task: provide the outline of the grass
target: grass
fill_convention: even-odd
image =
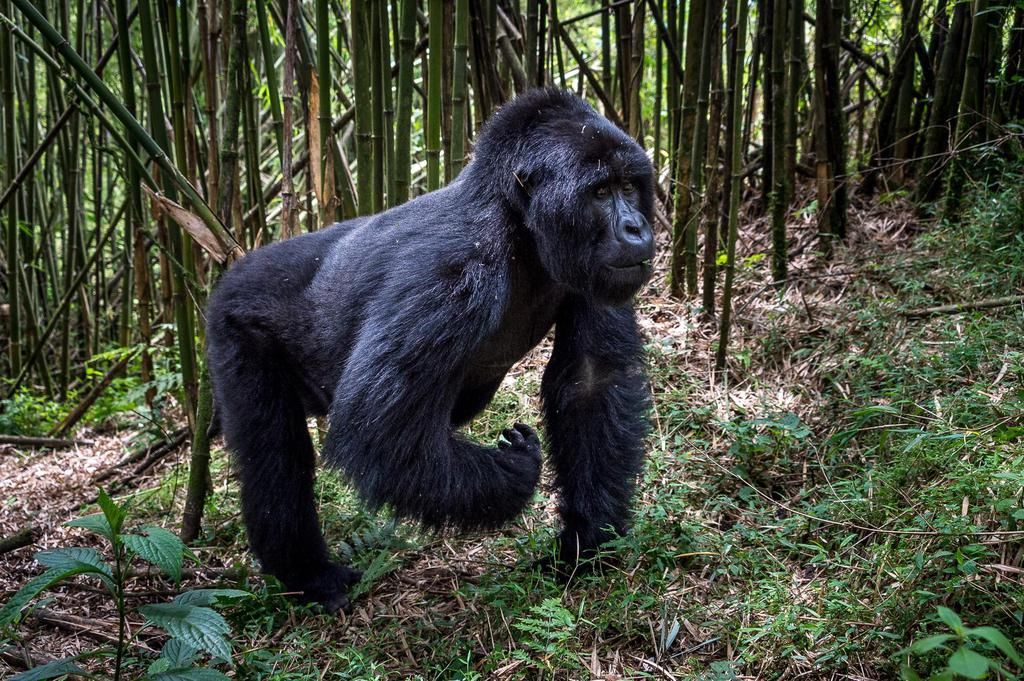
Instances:
[[[363,511],[346,487],[330,475],[320,475],[318,487],[324,531],[341,556],[367,571],[351,616],[334,619],[294,605],[253,572],[238,514],[237,486],[228,480],[225,454],[217,456],[202,558],[244,570],[242,582],[261,596],[227,612],[234,631],[236,678],[442,679],[733,678],[913,678],[947,670],[971,671],[972,654],[1017,675],[1024,671],[986,626],[1024,650],[1024,540],[1001,532],[1024,530],[1024,350],[1021,306],[919,319],[903,314],[911,308],[1018,292],[1024,283],[1024,214],[1019,175],[1009,175],[997,191],[979,192],[962,225],[933,225],[915,242],[879,255],[866,246],[852,249],[835,268],[855,276],[799,280],[781,295],[763,286],[765,260],[744,252],[746,284],[728,386],[708,383],[713,338],[684,305],[658,300],[645,304],[649,366],[655,401],[650,450],[632,532],[610,547],[615,560],[566,589],[534,564],[551,550],[556,522],[552,491],[542,488],[529,514],[499,534],[455,538],[432,535]],[[538,424],[539,362],[532,362],[510,377],[490,408],[467,429],[472,437],[491,442],[514,420]],[[154,514],[167,514],[168,493],[139,502]]]

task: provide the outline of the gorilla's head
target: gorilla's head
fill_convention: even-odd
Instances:
[[[575,292],[600,302],[615,304],[627,302],[651,276],[654,241],[651,225],[653,205],[653,168],[641,146],[582,100],[565,91],[545,89],[527,92],[502,108],[483,131],[476,147],[473,174],[486,173],[533,239],[541,263],[551,278]]]

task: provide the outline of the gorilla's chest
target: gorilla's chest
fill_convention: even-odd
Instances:
[[[551,293],[524,300],[509,306],[496,332],[486,339],[471,361],[471,370],[492,377],[501,377],[517,362],[542,340],[554,324],[559,299],[557,295]]]

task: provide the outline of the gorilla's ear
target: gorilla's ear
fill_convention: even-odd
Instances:
[[[530,164],[521,164],[516,166],[512,172],[509,194],[509,200],[515,210],[521,215],[525,217],[529,210],[534,192],[538,184],[539,174],[538,169]]]

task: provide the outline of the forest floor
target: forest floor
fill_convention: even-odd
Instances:
[[[958,613],[965,624],[994,626],[1022,650],[1024,609],[1024,354],[1021,304],[974,312],[914,317],[915,308],[1024,292],[1024,234],[1019,189],[979,196],[960,227],[922,220],[895,194],[852,209],[849,242],[828,262],[815,252],[813,211],[794,213],[791,224],[791,280],[780,292],[768,280],[769,229],[762,218],[749,218],[742,237],[730,371],[724,381],[714,380],[715,327],[692,301],[671,301],[663,274],[639,300],[655,400],[649,462],[640,489],[634,530],[614,547],[617,562],[565,589],[541,572],[533,561],[550,550],[556,522],[553,498],[545,487],[522,521],[498,534],[463,537],[434,536],[361,510],[345,486],[327,473],[318,478],[322,522],[331,545],[366,571],[349,615],[333,618],[293,604],[259,576],[247,552],[225,452],[217,450],[203,537],[181,586],[147,572],[129,580],[129,628],[140,629],[139,604],[167,601],[182,589],[214,585],[251,589],[257,596],[222,609],[232,628],[233,668],[235,678],[587,679],[894,678],[905,663],[925,675],[974,661],[1024,671],[995,635],[958,630],[939,605]],[[0,556],[0,603],[40,570],[33,552],[58,546],[102,544],[61,523],[85,513],[98,485],[97,475],[123,458],[136,431],[82,432],[94,444],[61,451],[0,451],[0,537],[34,526],[35,544]],[[0,640],[6,648],[0,671],[23,668],[16,656],[45,660],[99,648],[109,651],[117,629],[113,604],[94,582],[84,579],[51,591],[42,609]],[[187,448],[179,449],[124,482],[116,496],[130,505],[129,526],[149,523],[177,529],[187,474]],[[514,419],[537,424],[540,373],[549,348],[544,345],[512,372],[490,409],[469,427],[471,436],[490,442]],[[130,649],[135,677],[163,640],[150,629]],[[942,646],[899,654],[916,640],[952,632]]]

